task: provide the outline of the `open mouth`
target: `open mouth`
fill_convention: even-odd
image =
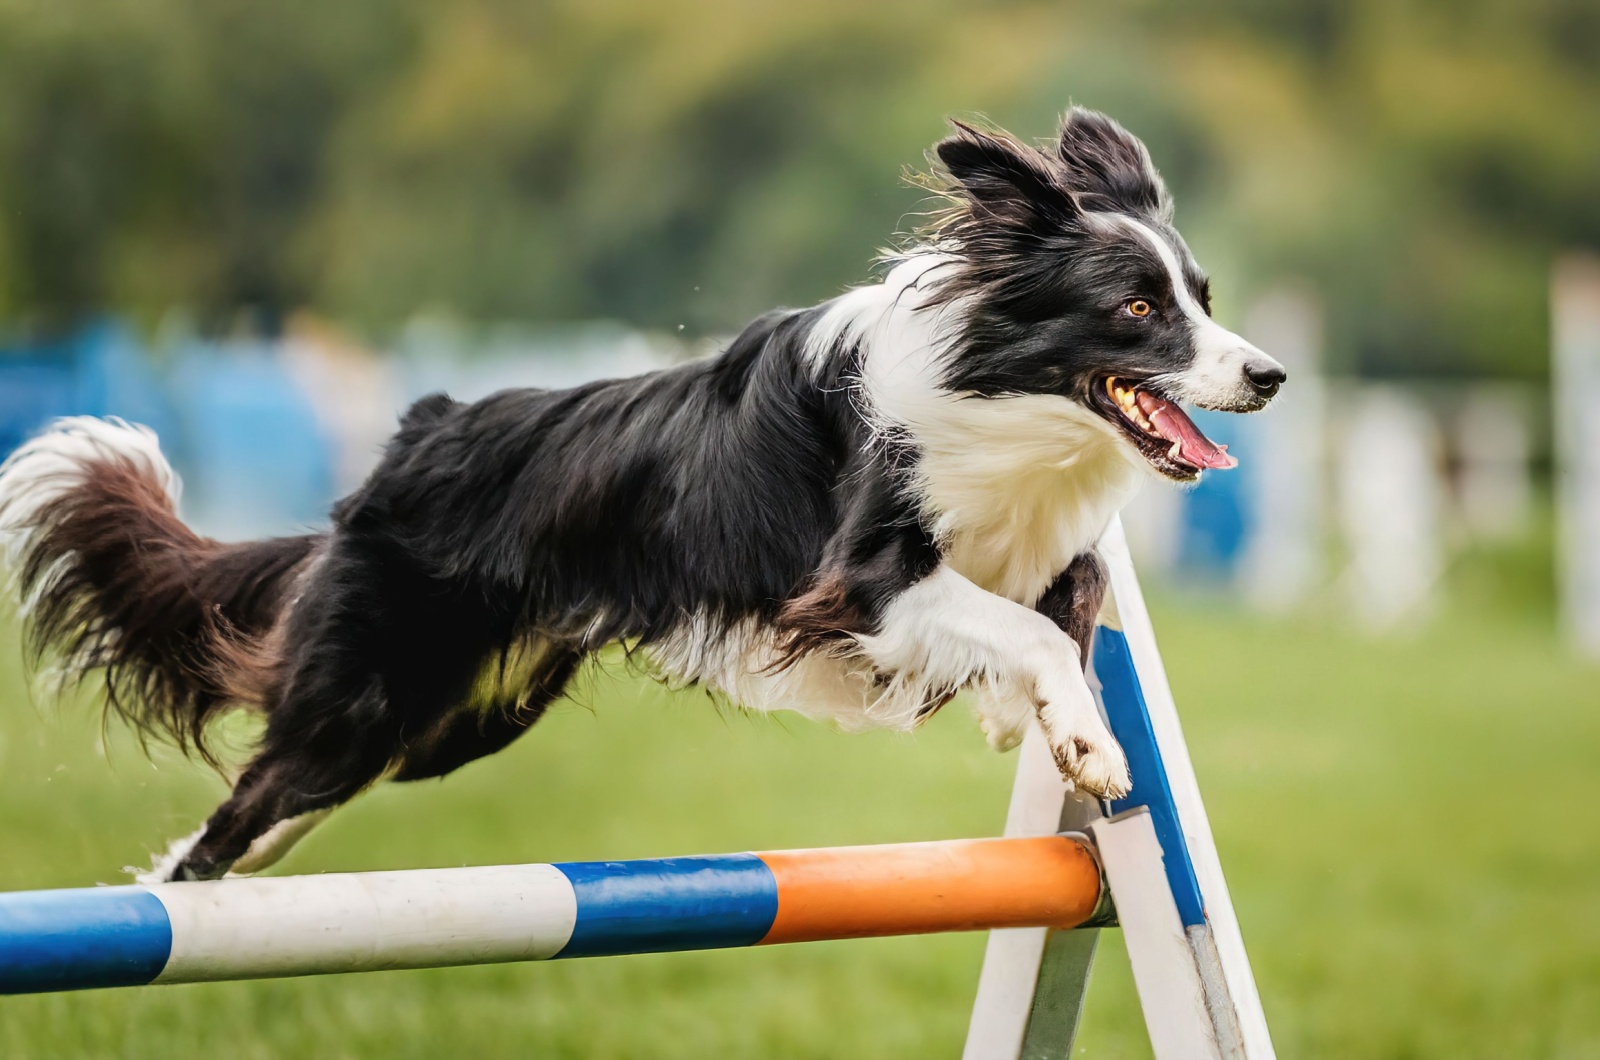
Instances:
[[[1227,453],[1225,445],[1218,445],[1205,436],[1176,403],[1164,397],[1147,384],[1106,375],[1091,391],[1092,403],[1101,415],[1120,428],[1152,465],[1164,475],[1182,481],[1194,480],[1205,469],[1231,469],[1239,462]]]

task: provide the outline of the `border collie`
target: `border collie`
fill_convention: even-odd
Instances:
[[[1073,108],[1056,139],[1040,148],[960,122],[936,148],[936,182],[949,204],[882,277],[813,308],[775,311],[750,324],[719,356],[642,376],[558,390],[510,389],[469,405],[435,394],[409,408],[370,479],[334,507],[329,532],[231,545],[195,535],[176,515],[179,483],[147,428],[84,416],[59,421],[15,452],[0,470],[0,520],[35,656],[55,659],[69,679],[102,670],[108,708],[208,759],[206,724],[227,707],[245,705],[265,714],[264,734],[228,798],[194,835],[176,842],[145,879],[207,879],[264,868],[323,815],[377,781],[434,778],[505,747],[534,724],[586,657],[617,641],[669,681],[698,684],[750,710],[790,709],[849,728],[912,728],[968,687],[990,744],[1006,750],[1037,722],[1065,778],[1090,795],[1117,798],[1130,788],[1126,760],[1099,715],[1081,666],[1106,583],[1093,543],[1146,476],[1187,482],[1236,462],[1192,425],[1179,403],[1243,413],[1263,408],[1286,378],[1282,366],[1210,318],[1208,282],[1172,223],[1171,200],[1142,143],[1105,115]]]

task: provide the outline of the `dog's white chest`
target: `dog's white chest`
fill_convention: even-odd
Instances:
[[[953,532],[946,538],[945,555],[948,565],[981,588],[1013,601],[1029,605],[1035,602],[1079,553],[1093,543],[1098,532],[1078,533],[1079,528],[1061,520],[1041,517],[1024,525],[968,528]]]
[[[953,476],[942,481],[930,475],[926,490],[947,564],[986,591],[1031,606],[1077,555],[1093,547],[1113,516],[1132,498],[1141,480],[1140,472],[1117,453],[1090,451],[1066,467],[1044,463],[1014,466],[985,482]]]

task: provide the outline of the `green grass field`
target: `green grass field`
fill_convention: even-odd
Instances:
[[[1589,1057],[1600,1053],[1600,675],[1568,660],[1544,628],[1451,617],[1415,639],[1375,642],[1306,621],[1286,623],[1170,606],[1156,609],[1159,633],[1279,1052],[1286,1057]],[[975,934],[730,951],[0,999],[0,1057],[794,1057],[930,1057],[958,1055],[984,944]],[[598,677],[511,750],[444,781],[374,790],[313,835],[276,872],[298,872],[658,855],[994,834],[1003,818],[1013,760],[989,753],[968,714],[951,708],[917,736],[839,736],[796,718],[749,718],[617,677]],[[216,778],[161,749],[150,763],[120,731],[103,746],[88,704],[35,708],[24,693],[10,632],[0,645],[0,888],[109,884],[209,811],[223,789]],[[1106,1058],[1148,1054],[1124,954],[1110,931],[1095,977],[1081,1052]]]

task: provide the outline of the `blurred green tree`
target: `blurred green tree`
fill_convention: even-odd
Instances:
[[[381,336],[421,309],[477,320],[615,317],[646,326],[719,333],[773,304],[812,302],[865,275],[869,256],[914,219],[920,196],[898,179],[941,133],[943,115],[983,113],[1023,134],[1044,136],[1069,100],[1109,110],[1146,138],[1178,194],[1181,222],[1219,281],[1224,316],[1257,287],[1285,274],[1309,277],[1327,298],[1335,363],[1364,372],[1539,375],[1544,371],[1546,263],[1565,245],[1600,244],[1600,13],[1593,0],[1435,3],[1371,0],[1078,3],[764,5],[722,0],[654,4],[631,0],[279,0],[0,0],[0,313],[15,326],[48,331],[107,308],[150,319],[173,305],[191,307],[213,328],[310,306]]]

